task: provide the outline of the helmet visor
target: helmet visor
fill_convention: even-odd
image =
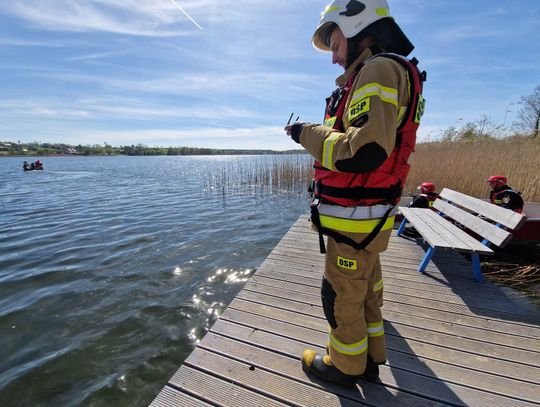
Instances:
[[[332,22],[327,22],[318,27],[313,36],[312,41],[313,46],[317,49],[324,51],[331,51],[330,44],[330,38],[333,31],[337,26],[337,24]]]

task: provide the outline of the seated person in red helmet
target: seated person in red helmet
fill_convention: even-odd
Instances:
[[[514,211],[521,214],[523,211],[524,202],[520,192],[516,191],[507,184],[507,177],[499,175],[495,175],[488,178],[485,182],[489,182],[491,189],[489,198],[491,203]]]
[[[439,196],[435,191],[436,185],[430,182],[424,182],[417,188],[421,193],[407,206],[415,208],[431,208],[434,202]],[[412,237],[419,237],[420,235],[413,226],[409,226],[404,229],[402,233],[407,236]]]
[[[423,182],[417,189],[420,190],[420,194],[412,201],[409,207],[420,208],[431,208],[434,202],[439,196],[435,191],[436,185],[430,182]]]

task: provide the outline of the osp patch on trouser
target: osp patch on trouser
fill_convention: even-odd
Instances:
[[[360,375],[365,371],[368,352],[376,363],[384,363],[386,359],[383,322],[380,306],[382,302],[382,275],[378,253],[369,252],[365,250],[359,251],[345,244],[338,244],[329,236],[327,246],[327,252],[325,260],[325,274],[321,292],[324,312],[331,327],[329,338],[329,352],[331,361],[341,372],[351,375]]]

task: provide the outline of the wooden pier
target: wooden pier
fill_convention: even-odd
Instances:
[[[424,276],[416,271],[425,250],[411,239],[392,236],[388,250],[381,255],[384,278],[384,315],[388,361],[381,369],[381,384],[359,381],[356,389],[349,389],[319,381],[306,375],[301,368],[300,356],[307,346],[323,352],[328,338],[328,327],[320,303],[320,287],[324,257],[318,252],[318,237],[309,227],[307,218],[301,217],[284,237],[150,406],[322,406],[487,406],[514,407],[540,405],[540,331],[538,312],[517,303],[503,290],[488,282],[480,285],[472,278],[468,261],[457,253],[438,253]]]

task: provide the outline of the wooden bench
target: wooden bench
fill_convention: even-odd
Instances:
[[[428,249],[419,267],[419,272],[423,273],[437,248],[449,249],[471,254],[473,277],[480,282],[484,281],[481,272],[479,255],[493,255],[493,250],[488,247],[492,244],[499,247],[504,247],[510,240],[512,236],[511,232],[517,230],[526,220],[525,216],[482,200],[445,188],[440,195],[441,199],[435,201],[433,207],[436,211],[430,209],[401,207],[400,211],[403,216],[403,220],[397,233],[400,237],[406,224],[410,223],[429,245]],[[469,232],[473,232],[485,240],[479,241]]]

